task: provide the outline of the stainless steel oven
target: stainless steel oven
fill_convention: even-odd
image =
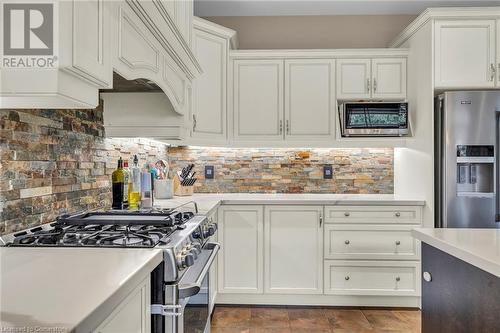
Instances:
[[[404,102],[346,102],[339,105],[339,117],[341,129],[341,133],[343,137],[359,137],[382,136],[404,136],[409,135],[408,103]]]
[[[209,332],[210,318],[210,304],[209,300],[211,295],[209,290],[210,282],[210,269],[216,258],[220,247],[219,244],[212,242],[206,242],[198,255],[194,265],[188,268],[177,282],[162,284],[158,283],[157,287],[153,282],[153,297],[159,297],[155,302],[161,302],[163,305],[152,306],[152,320],[154,333],[200,333]],[[158,278],[153,280],[161,281],[162,272],[157,272]],[[169,269],[164,266],[163,269]]]

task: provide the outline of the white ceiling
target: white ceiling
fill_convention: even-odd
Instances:
[[[425,9],[429,7],[472,6],[500,6],[500,0],[494,1],[471,0],[467,1],[445,0],[387,0],[383,1],[375,0],[313,0],[309,1],[305,0],[195,0],[195,15],[200,16],[284,16],[307,15],[373,15],[396,14],[411,14],[416,15],[420,13]]]

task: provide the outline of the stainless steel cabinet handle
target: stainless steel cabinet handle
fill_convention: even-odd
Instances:
[[[289,120],[286,120],[286,134],[290,134]]]
[[[395,242],[395,243],[398,247],[401,243],[399,240]]]
[[[493,63],[491,64],[490,65],[490,73],[491,71],[490,75],[491,73],[490,77],[490,81],[494,81],[495,77],[496,69]]]
[[[377,92],[377,82],[375,77],[373,80],[373,91],[376,92]]]
[[[282,134],[283,132],[283,122],[284,121],[280,120],[279,125],[279,134]]]
[[[429,272],[425,271],[424,273],[423,271],[423,279],[427,282],[431,282],[432,280],[432,276]]]
[[[349,217],[350,215],[350,213],[349,212],[345,212],[344,215],[345,217]]]
[[[396,281],[399,282],[401,280],[399,276],[397,278],[396,276]]]
[[[347,281],[351,278],[349,276],[345,276],[345,280]]]
[[[323,216],[320,212],[319,219],[319,226],[321,229],[323,222]]]
[[[401,213],[400,212],[396,212],[395,215],[396,217],[400,217],[401,215]]]
[[[350,243],[350,241],[349,240],[345,240],[344,244],[345,243],[347,245],[351,244]]]
[[[193,133],[196,129],[197,123],[196,116],[197,115],[193,114]]]
[[[371,89],[370,79],[368,77],[367,82],[367,92],[369,93]]]

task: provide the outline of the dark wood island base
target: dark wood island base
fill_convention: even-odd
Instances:
[[[422,243],[422,333],[486,333],[500,332],[500,278],[425,243]]]

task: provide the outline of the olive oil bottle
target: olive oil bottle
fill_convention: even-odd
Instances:
[[[112,174],[112,209],[123,209],[124,199],[124,191],[125,173],[123,169],[123,161],[121,156],[118,161],[118,166],[116,170]]]
[[[138,165],[138,158],[136,154],[133,161],[133,165],[130,169],[129,178],[129,184],[128,199],[129,209],[136,210],[140,208],[141,200],[141,171]]]

